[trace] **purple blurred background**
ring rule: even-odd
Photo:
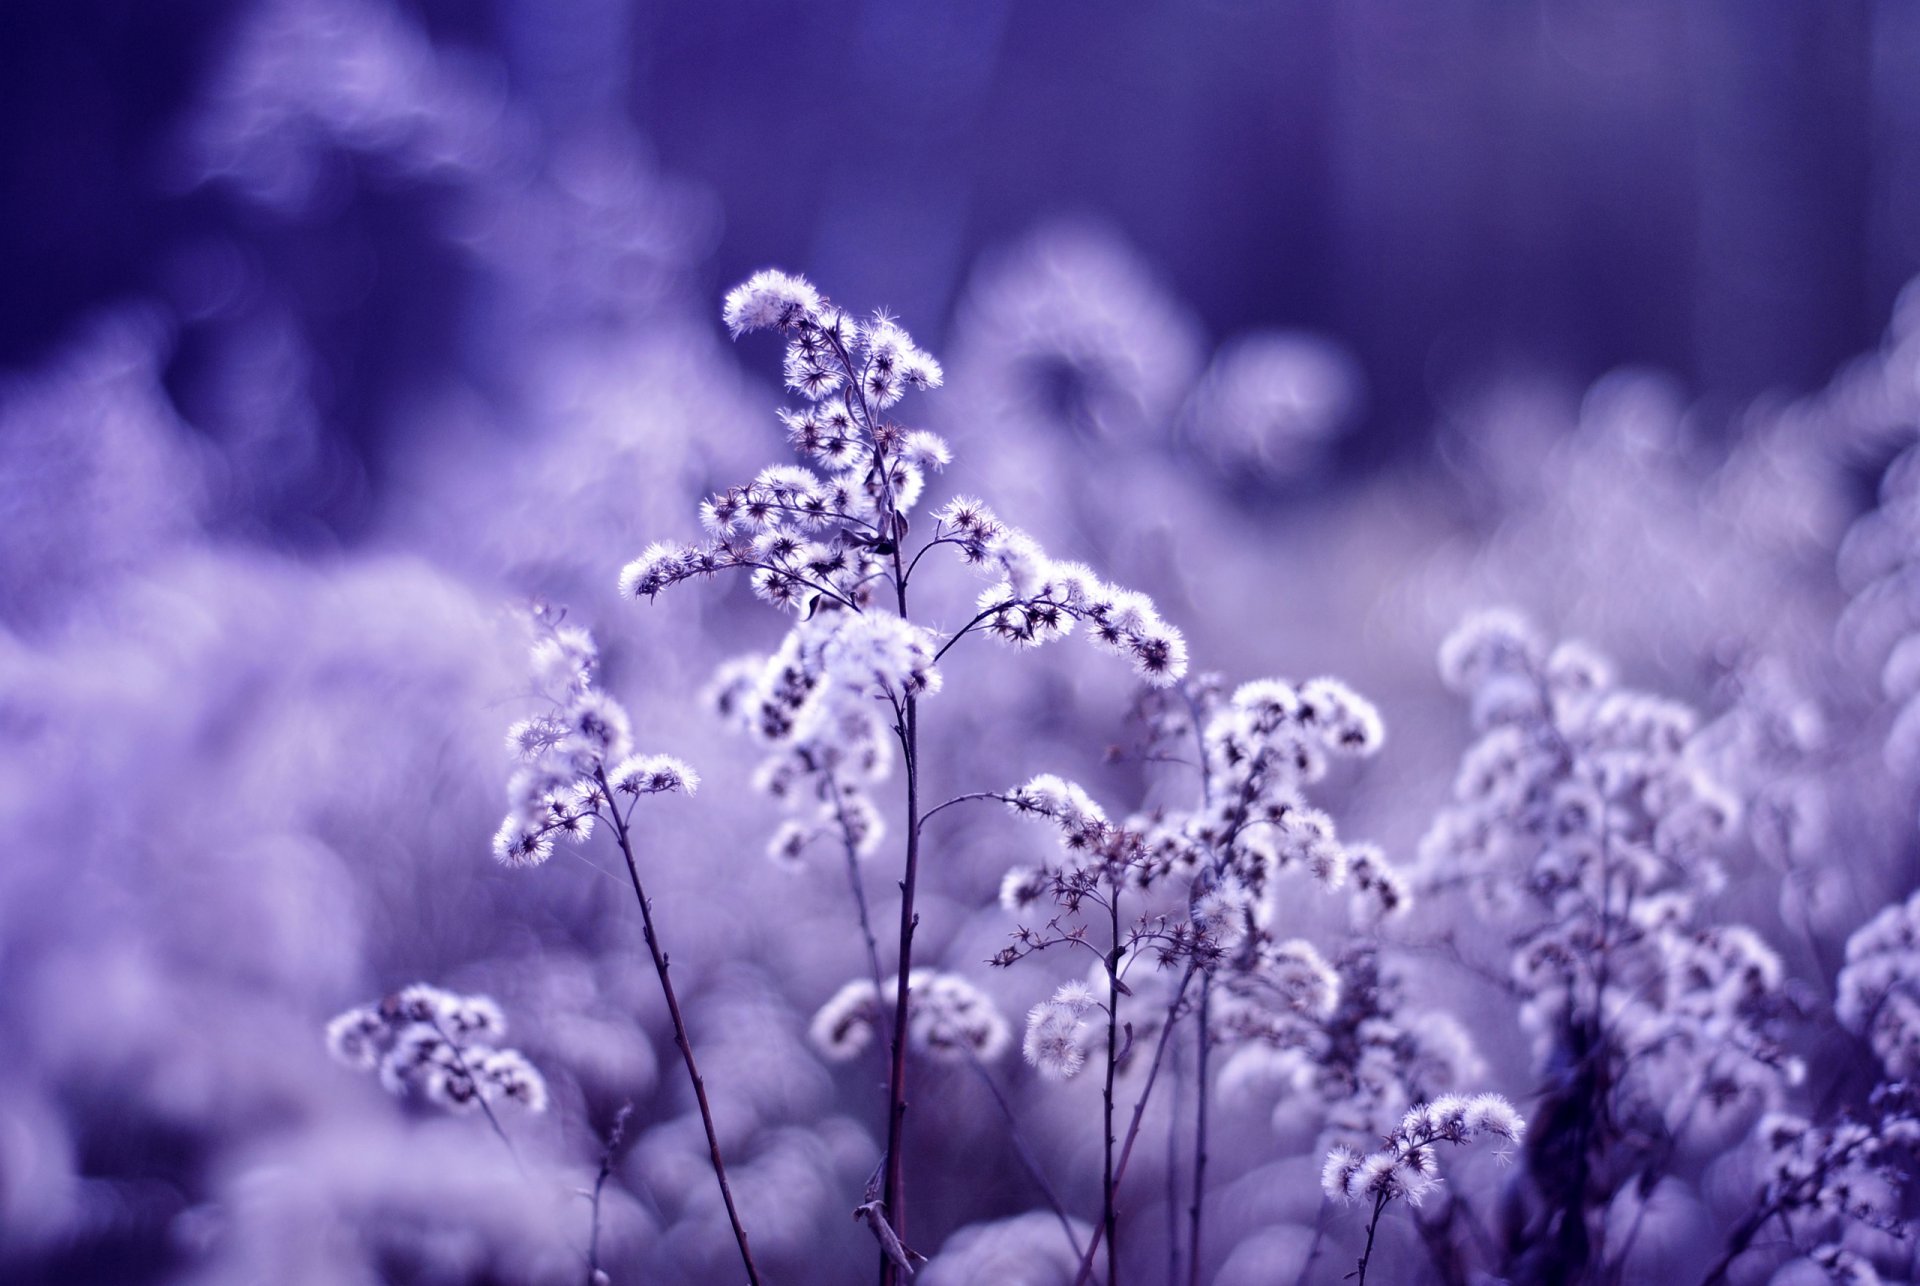
[[[1216,336],[1258,326],[1301,327],[1337,336],[1361,361],[1371,393],[1356,456],[1416,445],[1445,400],[1492,372],[1539,365],[1579,384],[1625,362],[1654,365],[1719,398],[1817,386],[1841,359],[1870,345],[1920,253],[1920,94],[1912,82],[1920,25],[1903,4],[1470,3],[1417,11],[1396,4],[1194,3],[1131,6],[971,4],[640,6],[603,0],[527,5],[419,3],[390,11],[462,82],[441,107],[478,134],[501,183],[532,181],[575,149],[612,144],[685,187],[680,272],[699,299],[770,261],[914,316],[934,346],[978,255],[1061,213],[1102,217],[1138,248]],[[409,427],[406,404],[456,381],[486,385],[497,335],[473,318],[487,283],[447,226],[475,176],[458,164],[394,163],[389,140],[313,132],[307,191],[265,208],[204,175],[191,146],[257,24],[291,8],[209,0],[156,5],[14,3],[0,18],[0,90],[11,127],[0,144],[8,200],[0,230],[0,366],[20,370],[47,356],[91,310],[127,298],[159,299],[181,322],[166,387],[202,434],[240,433],[216,374],[240,334],[271,312],[325,380],[325,437],[378,479]],[[352,492],[308,501],[328,528],[356,531],[372,497]],[[287,31],[279,56],[298,61],[304,35]],[[269,505],[254,518],[283,526],[294,515]]]
[[[1409,859],[1467,741],[1466,717],[1434,678],[1433,648],[1465,609],[1505,601],[1606,649],[1633,683],[1697,703],[1750,807],[1786,799],[1821,821],[1781,849],[1744,836],[1725,897],[1817,989],[1850,931],[1913,883],[1919,706],[1880,667],[1920,621],[1906,573],[1913,469],[1880,475],[1914,441],[1920,386],[1920,135],[1920,11],[1905,3],[1272,2],[636,5],[625,1],[15,0],[0,11],[0,808],[11,842],[0,862],[0,1280],[11,1282],[573,1282],[601,1138],[621,1102],[638,1112],[606,1212],[616,1281],[722,1281],[730,1252],[628,901],[579,862],[506,872],[487,858],[527,679],[512,606],[541,595],[594,627],[642,747],[691,759],[709,788],[648,812],[662,915],[765,1255],[783,1281],[844,1281],[871,1263],[846,1214],[876,1159],[873,1068],[829,1068],[804,1041],[807,1019],[862,963],[833,870],[782,875],[761,854],[779,811],[749,790],[754,758],[694,698],[722,659],[778,644],[780,624],[739,587],[688,587],[654,608],[617,602],[614,576],[650,539],[692,537],[697,497],[782,459],[773,344],[726,345],[717,301],[754,268],[801,271],[853,310],[888,306],[947,367],[948,387],[910,406],[956,446],[943,491],[979,492],[1055,551],[1151,592],[1206,668],[1239,679],[1335,671],[1381,705],[1390,750],[1325,792],[1343,827]],[[948,793],[1067,772],[1123,809],[1144,774],[1104,752],[1128,737],[1126,675],[1052,653],[955,655],[928,752]],[[517,1127],[530,1181],[476,1122],[407,1108],[326,1060],[318,1032],[332,1014],[417,980],[496,996],[556,1103]],[[1002,1252],[1047,1283],[1046,1222],[979,1085],[957,1075],[930,1088],[919,1180],[930,1281],[988,1281]],[[1291,1279],[1320,1202],[1307,1142],[1272,1143],[1260,1109],[1220,1147],[1217,1283]],[[1023,833],[992,818],[957,829],[926,891],[926,963],[970,973],[1015,1018],[1051,988],[980,966],[1009,928],[992,896]],[[1078,1214],[1099,1203],[1087,1095],[1037,1083],[1016,1060],[996,1072]],[[1510,1020],[1480,1023],[1492,1087],[1525,1099],[1529,1059]],[[1705,1227],[1732,1223],[1741,1197],[1704,1149],[1685,1179]],[[1698,1269],[1684,1234],[1648,1237],[1645,1273]],[[1436,1004],[1488,1010],[1467,975],[1428,979]]]

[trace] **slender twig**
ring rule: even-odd
[[[1189,1237],[1190,1257],[1188,1279],[1189,1286],[1199,1286],[1201,1279],[1203,1205],[1208,1154],[1208,1084],[1210,1041],[1209,1034],[1211,976],[1203,973],[1197,1016],[1196,1098],[1192,1196],[1189,1208]]]
[[[1323,1197],[1315,1220],[1314,1234],[1294,1286],[1306,1286],[1310,1274],[1322,1251],[1331,1208],[1330,1203]]]
[[[1024,1169],[1057,1219],[1075,1256],[1083,1253],[1079,1240],[1063,1204],[1026,1145],[1010,1105],[989,1071],[977,1059],[969,1057],[968,1062],[990,1093],[1007,1123],[1010,1142]]]
[[[682,1056],[693,1089],[708,1144],[711,1163],[749,1282],[759,1286],[761,1279],[729,1183],[704,1083],[699,1071],[669,971],[669,960],[659,943],[650,906],[639,875],[627,819],[613,803],[614,793],[603,768],[594,773],[607,802],[606,815],[611,821],[641,910],[644,936],[660,982],[673,1029],[675,1042]]]
[[[1383,1188],[1375,1197],[1372,1213],[1369,1221],[1365,1245],[1357,1266],[1358,1286],[1365,1286],[1370,1261],[1373,1250],[1376,1232],[1383,1212],[1389,1199],[1389,1192]]]
[[[921,559],[935,548],[945,545],[958,545],[966,543],[956,538],[944,534],[944,524],[936,524],[935,534],[915,555],[905,569],[904,578],[910,582],[911,578]]]
[[[1138,1137],[1147,1104],[1162,1066],[1182,1000],[1198,966],[1190,961],[1168,1007],[1168,1017],[1161,1030],[1141,1093],[1134,1107],[1131,1120],[1114,1169],[1113,1181],[1116,1188],[1123,1181],[1134,1145]],[[1091,1281],[1094,1261],[1103,1240],[1104,1229],[1096,1227],[1091,1243],[1082,1256],[1075,1279],[1075,1286],[1082,1286]]]
[[[1005,803],[1010,802],[1009,797],[998,792],[988,791],[978,791],[963,794],[949,799],[926,811],[918,821],[922,827],[936,815],[948,808],[961,803],[979,800],[992,800]]]
[[[483,1092],[478,1078],[467,1064],[460,1046],[447,1035],[436,1018],[429,1015],[428,1023],[452,1055],[456,1069],[472,1089],[475,1099],[493,1132],[506,1148],[522,1178],[527,1178],[528,1174],[512,1141],[505,1131]]]
[[[1107,1270],[1107,1286],[1118,1286],[1118,1226],[1116,1202],[1114,1111],[1114,1088],[1118,1062],[1120,925],[1119,906],[1119,891],[1117,887],[1108,907],[1111,931],[1111,948],[1106,960],[1108,979],[1106,1036],[1106,1060],[1103,1101],[1104,1166],[1103,1171],[1103,1226],[1105,1230]],[[1169,1014],[1168,1029],[1173,1024]]]
[[[905,1243],[903,1152],[905,1116],[907,1108],[906,1078],[912,944],[918,918],[913,909],[917,883],[919,851],[917,701],[911,696],[904,701],[904,720],[898,731],[904,750],[907,801],[906,852],[902,879],[896,998],[892,1035],[889,1085],[888,1137],[883,1201],[895,1234]],[[896,1267],[890,1258],[882,1266],[883,1282],[894,1282]]]
[[[616,1114],[607,1136],[595,1182],[590,1194],[591,1210],[587,1286],[602,1286],[604,1275],[601,1270],[599,1254],[603,1190],[611,1177],[617,1153],[622,1143],[627,1125],[633,1110],[631,1102],[622,1105]]]
[[[902,746],[906,783],[905,850],[902,877],[895,1015],[892,1033],[889,1084],[888,1135],[882,1200],[894,1234],[904,1243],[908,1234],[904,1194],[904,1134],[906,1109],[907,1045],[913,938],[917,923],[915,907],[920,852],[918,702],[909,694],[902,700],[896,731]],[[909,620],[908,579],[900,545],[905,525],[895,506],[876,436],[873,467],[880,474],[888,526],[894,528],[891,553],[898,615]],[[881,1286],[898,1281],[898,1269],[892,1258],[882,1255]],[[870,428],[874,418],[863,393],[858,397]],[[851,388],[858,389],[858,379],[843,351]]]
[[[826,775],[827,786],[833,794],[836,821],[840,831],[849,882],[856,906],[856,912],[866,951],[875,993],[875,1008],[882,1008],[881,997],[884,993],[884,980],[876,937],[872,927],[870,911],[852,828],[835,774],[830,769]]]
[[[985,621],[1010,606],[1015,605],[1011,602],[999,603],[978,613],[965,625],[956,632],[939,648],[934,657],[935,664],[956,644],[964,637]]]
[[[1165,1174],[1165,1232],[1168,1249],[1167,1286],[1177,1286],[1181,1279],[1181,1248],[1179,1232],[1179,1177],[1180,1112],[1182,1105],[1182,1071],[1179,1051],[1176,1047],[1169,1074],[1173,1081],[1168,1089],[1169,1102]]]

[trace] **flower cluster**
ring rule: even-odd
[[[1690,1055],[1695,1071],[1719,1083],[1741,1059],[1778,1071],[1784,1058],[1764,1029],[1785,1003],[1779,959],[1759,937],[1743,927],[1706,924],[1702,908],[1723,882],[1713,850],[1738,816],[1738,807],[1688,754],[1695,716],[1683,705],[1614,687],[1606,662],[1582,645],[1568,642],[1550,650],[1524,620],[1496,611],[1472,618],[1442,647],[1441,668],[1448,684],[1469,697],[1480,736],[1463,758],[1451,804],[1440,812],[1422,844],[1423,881],[1431,890],[1465,886],[1483,911],[1521,926],[1512,970],[1543,1057],[1577,1027],[1603,1021],[1613,1030],[1617,1053],[1632,1061],[1659,1048],[1667,1058]]]
[[[1307,1081],[1316,1056],[1332,1049],[1344,981],[1313,944],[1273,933],[1281,875],[1301,870],[1327,890],[1341,889],[1354,868],[1361,870],[1359,898],[1376,912],[1406,905],[1405,889],[1376,847],[1344,845],[1330,817],[1306,803],[1305,787],[1325,776],[1332,758],[1371,755],[1383,742],[1381,723],[1372,706],[1339,681],[1319,678],[1297,686],[1274,678],[1246,684],[1226,698],[1213,676],[1203,676],[1174,691],[1145,693],[1140,708],[1156,758],[1192,763],[1201,776],[1198,804],[1189,811],[1151,810],[1115,824],[1084,788],[1049,773],[1001,797],[1014,813],[1051,823],[1060,841],[1053,860],[1011,870],[1001,883],[1001,905],[1020,916],[1049,901],[1061,913],[1041,931],[1023,926],[995,962],[1007,964],[1057,943],[1092,946],[1085,905],[1101,909],[1112,941],[1088,984],[1072,981],[1030,1011],[1024,1053],[1041,1074],[1062,1080],[1079,1072],[1089,1052],[1094,1008],[1113,1026],[1122,997],[1127,998],[1133,1044],[1197,1007],[1205,1041],[1223,1048],[1258,1048],[1235,1072],[1286,1063],[1286,1077]],[[1204,974],[1198,1005],[1159,971],[1141,979],[1128,971],[1141,960]],[[1146,908],[1123,929],[1122,896],[1142,898]],[[1179,751],[1197,745],[1200,762]]]
[[[507,1030],[503,1013],[491,999],[483,996],[464,996],[417,983],[373,1004],[345,1010],[326,1026],[326,1043],[334,1059],[357,1070],[377,1070],[383,1087],[397,1096],[416,1095],[449,1111],[468,1111],[500,1099],[512,1102],[531,1112],[544,1112],[549,1100],[546,1084],[538,1070],[518,1051],[496,1046]]]
[[[1848,1115],[1822,1126],[1788,1113],[1769,1113],[1760,1122],[1754,1137],[1762,1153],[1761,1188],[1752,1217],[1737,1230],[1726,1262],[1745,1250],[1765,1223],[1776,1220],[1797,1247],[1813,1246],[1806,1255],[1822,1267],[1856,1264],[1868,1274],[1851,1279],[1877,1281],[1868,1262],[1840,1243],[1852,1226],[1903,1237],[1911,1228],[1903,1218],[1905,1194],[1920,1157],[1920,1090],[1909,1082],[1897,1081],[1879,1086],[1870,1097],[1865,1118]]]
[[[510,809],[492,844],[496,860],[513,867],[539,865],[551,857],[557,838],[581,843],[592,835],[596,821],[613,810],[622,795],[631,799],[668,792],[693,793],[699,777],[688,765],[668,755],[633,755],[630,720],[622,705],[593,685],[599,653],[588,631],[538,615],[535,619],[544,632],[531,650],[536,687],[552,709],[515,723],[507,735],[508,748],[520,764],[509,785]]]
[[[1008,1024],[991,999],[960,975],[918,968],[909,974],[908,1033],[911,1048],[940,1061],[995,1060],[1011,1040]],[[817,1012],[809,1028],[814,1046],[830,1061],[849,1061],[867,1049],[892,1016],[897,996],[897,977],[880,989],[868,978],[848,982]]]
[[[1846,946],[1846,963],[1837,980],[1836,1016],[1852,1031],[1865,1035],[1889,1075],[1903,1079],[1920,1075],[1920,891],[1903,902],[1886,907],[1851,936]]]
[[[1242,1038],[1220,1071],[1220,1092],[1230,1098],[1245,1099],[1277,1092],[1276,1121],[1304,1099],[1314,1104],[1323,1121],[1319,1146],[1364,1148],[1388,1132],[1412,1105],[1440,1094],[1447,1087],[1470,1083],[1484,1076],[1484,1065],[1465,1030],[1447,1013],[1416,1005],[1407,997],[1401,976],[1382,962],[1378,949],[1362,945],[1341,953],[1330,980],[1336,1000],[1327,1014],[1305,1013],[1290,1021],[1274,1022],[1285,1013],[1269,1007],[1264,1031],[1240,1020],[1239,1028],[1223,1027],[1237,1019],[1234,1005],[1225,1006],[1217,1039]]]
[[[1051,821],[1061,833],[1062,856],[1054,862],[1011,870],[1002,883],[1002,904],[1021,912],[1094,861],[1126,866],[1128,881],[1145,890],[1177,876],[1188,895],[1185,910],[1207,954],[1217,955],[1242,943],[1271,923],[1279,875],[1300,869],[1328,890],[1341,889],[1352,875],[1357,900],[1374,911],[1402,910],[1410,900],[1402,881],[1375,846],[1343,844],[1329,815],[1306,804],[1304,788],[1326,776],[1331,756],[1360,757],[1377,753],[1384,736],[1374,707],[1337,680],[1321,678],[1296,687],[1276,678],[1248,683],[1221,702],[1212,683],[1195,683],[1180,702],[1167,701],[1155,713],[1154,738],[1166,746],[1196,735],[1204,755],[1202,802],[1190,812],[1145,812],[1116,827],[1083,788],[1047,774],[1006,796],[1014,812]]]
[[[1706,907],[1723,882],[1713,851],[1737,818],[1738,807],[1707,775],[1690,749],[1695,717],[1685,706],[1615,687],[1605,662],[1579,643],[1549,648],[1524,621],[1505,612],[1471,618],[1441,649],[1442,677],[1470,700],[1479,737],[1464,757],[1451,803],[1440,812],[1422,845],[1423,882],[1431,890],[1465,887],[1481,911],[1513,925],[1510,974],[1549,1089],[1538,1110],[1529,1177],[1542,1199],[1542,1215],[1525,1237],[1535,1250],[1576,1264],[1592,1250],[1582,1222],[1553,1215],[1553,1209],[1601,1209],[1638,1168],[1643,1192],[1670,1161],[1685,1132],[1770,1107],[1803,1072],[1780,1042],[1785,1019],[1799,1009],[1777,954],[1750,928],[1711,922]]]
[[[1092,1031],[1086,1017],[1096,1009],[1105,1010],[1105,1006],[1086,983],[1072,979],[1060,986],[1050,998],[1030,1008],[1022,1049],[1026,1061],[1049,1079],[1069,1080],[1083,1068]]]
[[[1346,1146],[1337,1146],[1328,1153],[1322,1172],[1322,1187],[1329,1198],[1346,1202],[1374,1200],[1377,1208],[1398,1197],[1416,1204],[1440,1182],[1435,1145],[1442,1142],[1460,1145],[1488,1135],[1518,1143],[1525,1133],[1525,1122],[1508,1101],[1492,1093],[1469,1098],[1449,1095],[1410,1109],[1386,1138],[1382,1147],[1365,1156]]]
[[[943,380],[941,368],[884,312],[861,322],[829,303],[804,279],[765,270],[728,294],[723,316],[733,334],[772,328],[787,336],[786,380],[806,405],[781,413],[792,445],[813,467],[778,465],[764,470],[750,483],[718,492],[701,505],[701,518],[711,537],[705,544],[653,544],[623,570],[618,585],[625,596],[650,598],[681,581],[731,568],[751,569],[755,593],[770,603],[807,614],[830,602],[856,611],[872,601],[874,584],[906,533],[906,518],[924,491],[927,470],[943,467],[952,456],[944,441],[926,431],[910,431],[882,417],[910,389],[935,389]]]
[[[885,834],[884,822],[866,788],[886,777],[892,762],[890,733],[906,698],[931,695],[941,688],[941,675],[933,665],[934,647],[929,633],[895,615],[832,610],[796,624],[772,656],[739,658],[723,669],[709,694],[721,717],[762,743],[770,750],[755,779],[760,789],[801,811],[778,828],[767,850],[776,861],[795,865],[813,842],[831,837],[859,858],[872,854]]]
[[[971,498],[956,498],[937,512],[936,538],[956,544],[966,561],[997,580],[977,600],[978,615],[968,629],[982,628],[1001,641],[1018,646],[1038,646],[1070,634],[1078,622],[1094,647],[1128,657],[1144,682],[1163,687],[1176,683],[1187,673],[1187,650],[1183,635],[1161,618],[1148,597],[1107,583],[1082,564],[1053,560],[1026,534],[1001,522],[985,504]]]

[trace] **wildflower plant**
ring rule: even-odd
[[[1548,1262],[1582,1272],[1602,1249],[1587,1221],[1634,1175],[1645,1193],[1697,1118],[1767,1108],[1802,1072],[1780,1041],[1781,1024],[1795,1009],[1778,955],[1751,929],[1712,921],[1708,910],[1724,880],[1715,850],[1732,828],[1739,808],[1688,753],[1695,715],[1683,705],[1619,688],[1602,658],[1578,643],[1550,648],[1522,618],[1497,611],[1471,618],[1441,649],[1442,678],[1471,700],[1478,738],[1463,759],[1451,803],[1441,811],[1423,842],[1421,880],[1430,894],[1461,893],[1512,934],[1511,977],[1547,1088],[1531,1133],[1529,1176],[1543,1203],[1516,1262],[1529,1272]]]
[[[930,531],[912,522],[933,473],[951,463],[952,451],[936,434],[903,426],[891,414],[909,392],[939,388],[942,367],[887,313],[856,319],[800,277],[770,270],[757,273],[726,296],[722,317],[734,337],[768,329],[785,339],[784,383],[801,401],[780,416],[801,463],[766,468],[750,482],[716,492],[699,507],[705,541],[651,544],[618,577],[623,595],[649,599],[688,580],[739,570],[761,600],[795,618],[783,646],[763,662],[735,663],[722,677],[720,701],[772,748],[762,785],[795,803],[801,814],[775,838],[775,854],[796,857],[821,835],[837,839],[847,856],[869,952],[871,996],[890,996],[887,1138],[877,1198],[861,1205],[883,1246],[882,1277],[907,1271],[904,1143],[909,1047],[913,1042],[913,950],[923,822],[942,806],[922,811],[921,705],[943,686],[937,663],[962,638],[981,633],[1017,647],[1039,646],[1080,629],[1095,647],[1125,656],[1148,683],[1172,684],[1186,672],[1185,642],[1144,596],[1109,585],[1084,566],[1057,561],[978,500],[956,498],[933,512]],[[897,948],[892,971],[883,970],[856,862],[879,843],[878,811],[864,789],[889,769],[888,742],[899,749],[905,777]],[[989,579],[966,621],[943,632],[917,622],[910,588],[924,558],[944,548]]]
[[[644,934],[705,1133],[710,1161],[748,1279],[757,1284],[761,1279],[726,1171],[711,1108],[640,873],[632,822],[642,798],[672,792],[691,794],[699,781],[691,767],[671,756],[633,753],[631,722],[623,706],[597,685],[598,649],[589,633],[541,606],[532,615],[538,637],[530,652],[536,690],[547,708],[509,728],[508,748],[521,765],[508,785],[510,809],[493,842],[495,859],[510,867],[538,866],[551,858],[557,842],[585,843],[602,824],[612,831],[641,911]]]
[[[341,1064],[358,1070],[377,1071],[382,1086],[395,1096],[414,1097],[456,1114],[479,1109],[502,1139],[506,1137],[491,1107],[494,1102],[510,1103],[532,1114],[546,1111],[549,1093],[543,1076],[521,1052],[497,1045],[506,1033],[506,1020],[498,1004],[484,995],[467,996],[416,983],[373,1004],[353,1007],[330,1020],[325,1032],[328,1050]]]
[[[1207,675],[1142,702],[1152,758],[1187,763],[1197,771],[1197,797],[1187,809],[1155,808],[1115,823],[1081,786],[1046,774],[999,798],[1015,813],[1051,825],[1060,844],[1053,860],[1010,870],[1002,883],[1002,906],[1015,915],[1051,914],[1042,928],[1022,923],[995,962],[1003,967],[1050,948],[1088,949],[1098,958],[1090,982],[1069,981],[1030,1011],[1023,1053],[1044,1077],[1068,1080],[1086,1065],[1096,1023],[1103,1027],[1103,1217],[1081,1266],[1083,1280],[1104,1240],[1109,1283],[1119,1272],[1119,1186],[1176,1023],[1195,1013],[1198,1077],[1193,1194],[1188,1239],[1196,1274],[1201,1252],[1210,1053],[1214,1045],[1259,1042],[1270,1048],[1303,1048],[1336,1010],[1339,979],[1313,944],[1274,932],[1285,877],[1297,871],[1328,892],[1341,890],[1355,864],[1365,871],[1358,897],[1377,911],[1405,905],[1405,891],[1375,848],[1343,843],[1331,818],[1308,804],[1305,788],[1325,777],[1332,759],[1370,756],[1383,744],[1382,724],[1373,706],[1337,680],[1323,678],[1296,685],[1277,678],[1251,682],[1224,697],[1219,679]],[[1123,1142],[1115,1131],[1115,1080],[1135,1048],[1150,1039],[1155,1048]]]
[[[1440,1182],[1437,1143],[1460,1145],[1491,1135],[1517,1144],[1524,1136],[1525,1122],[1511,1104],[1498,1095],[1486,1094],[1467,1098],[1449,1095],[1411,1108],[1399,1124],[1386,1134],[1382,1147],[1364,1155],[1341,1144],[1328,1153],[1322,1172],[1322,1189],[1329,1198],[1345,1203],[1371,1202],[1366,1242],[1355,1275],[1364,1286],[1380,1219],[1388,1205],[1398,1197],[1415,1206]]]

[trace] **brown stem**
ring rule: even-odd
[[[1714,1286],[1725,1281],[1732,1265],[1749,1247],[1753,1239],[1774,1213],[1775,1207],[1770,1204],[1751,1214],[1739,1224],[1730,1236],[1727,1248],[1719,1260],[1711,1267],[1702,1281],[1702,1286]]]
[[[615,795],[603,769],[596,769],[596,778],[607,800],[607,815],[611,821],[642,913],[644,936],[660,982],[673,1029],[675,1042],[682,1056],[694,1092],[709,1149],[710,1160],[749,1282],[756,1286],[762,1281],[734,1200],[722,1156],[704,1082],[699,1071],[669,971],[669,961],[659,944],[649,901],[643,889],[627,823],[614,803]]]
[[[505,1146],[517,1169],[524,1179],[529,1176],[513,1144],[487,1100],[477,1077],[466,1062],[461,1047],[448,1036],[436,1020],[429,1018],[429,1024],[435,1033],[447,1047],[453,1058],[456,1070],[464,1077],[474,1093],[474,1100],[480,1108],[493,1132]]]

